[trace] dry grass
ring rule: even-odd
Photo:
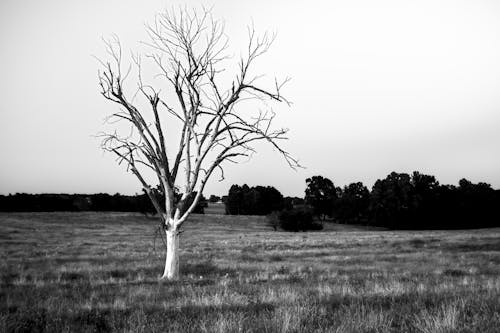
[[[260,217],[194,216],[181,240],[182,281],[158,283],[163,261],[160,240],[153,249],[153,222],[137,214],[107,213],[13,213],[0,215],[1,288],[0,293],[0,331],[16,332],[39,331],[95,332],[106,331],[145,332],[498,332],[500,324],[500,230],[405,232],[392,232],[331,225],[325,232],[297,233],[274,232]]]

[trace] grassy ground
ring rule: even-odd
[[[95,332],[102,331],[157,332],[498,332],[500,328],[500,230],[405,232],[362,230],[354,227],[330,226],[326,232],[300,233],[273,232],[260,217],[193,216],[182,236],[181,271],[184,278],[176,282],[158,282],[163,260],[160,241],[153,247],[153,221],[137,214],[105,213],[0,213],[0,331]]]

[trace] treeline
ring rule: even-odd
[[[314,221],[311,209],[304,206],[304,200],[300,198],[284,197],[276,188],[269,186],[260,186],[250,187],[245,184],[241,186],[237,185],[232,185],[228,193],[224,198],[226,214],[233,215],[268,215],[268,219],[270,224],[276,231],[279,227],[284,230],[291,231],[321,230],[323,228],[322,224]]]
[[[295,230],[317,229],[318,225],[309,218],[313,215],[319,220],[328,220],[346,224],[357,224],[386,227],[393,229],[455,229],[493,227],[500,227],[500,190],[495,190],[487,183],[473,183],[465,179],[460,180],[458,186],[440,184],[435,177],[417,172],[411,174],[392,172],[386,178],[377,180],[370,191],[361,181],[342,187],[335,186],[330,179],[320,176],[316,176],[306,179],[305,198],[285,197],[274,187],[264,186],[232,185],[227,196],[223,197],[227,214],[236,215],[268,215],[274,212],[275,220],[274,225]],[[139,212],[147,214],[154,214],[154,208],[146,193],[129,196],[118,194],[111,195],[103,193],[95,194],[18,194],[0,195],[0,212],[80,211],[108,211]],[[204,213],[204,209],[207,205],[207,201],[203,196],[194,213]],[[164,202],[164,198],[157,188],[154,192],[160,202]],[[209,201],[216,202],[221,199],[216,196],[210,196]],[[180,198],[180,194],[176,191],[176,197]],[[189,207],[189,199],[184,208]]]
[[[378,226],[393,229],[459,229],[493,227],[500,227],[500,190],[495,190],[487,183],[473,183],[465,179],[460,180],[458,186],[440,184],[434,176],[423,174],[415,171],[411,174],[392,172],[386,178],[377,180],[370,191],[362,182],[352,183],[343,187],[338,187],[328,178],[317,176],[306,179],[305,199],[285,197],[275,188],[259,186],[253,187],[232,185],[225,200],[227,214],[256,215],[266,215],[276,211],[280,221],[291,216],[296,220],[295,224],[300,224],[299,220],[311,213],[319,220],[327,220],[339,223]]]
[[[306,180],[307,185],[305,200],[313,209],[316,216],[327,216],[340,223],[353,224],[361,224],[385,227],[393,229],[455,229],[493,227],[500,227],[500,191],[492,189],[488,183],[479,183],[475,184],[465,179],[460,180],[458,186],[450,185],[441,185],[434,176],[422,174],[416,171],[411,174],[392,172],[386,178],[376,181],[371,190],[359,182],[350,184],[342,188],[334,186],[333,182],[320,176],[316,176]]]
[[[273,212],[280,211],[284,209],[290,209],[295,205],[303,204],[304,200],[300,198],[285,197],[275,188],[271,186],[260,186],[250,187],[245,184],[241,186],[237,185],[232,185],[228,193],[228,195],[223,198],[225,204],[226,214],[231,215],[267,215]]]
[[[155,210],[149,198],[146,194],[137,194],[132,196],[122,195],[118,193],[112,195],[104,193],[94,194],[37,194],[15,193],[17,194],[0,195],[0,211],[5,212],[42,212],[65,211],[107,211],[130,212],[140,212],[146,214],[154,214]],[[207,205],[205,198],[202,197],[194,212],[204,214],[204,209]],[[160,202],[164,202],[162,194],[156,193]]]

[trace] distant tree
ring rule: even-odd
[[[242,186],[236,185],[232,185],[230,189],[225,203],[226,205],[226,213],[232,215],[266,215],[274,211],[280,211],[283,207],[283,197],[281,193],[273,187],[267,186],[268,187],[258,186],[250,188],[245,184]]]
[[[243,193],[242,200],[241,204],[245,207],[242,214],[251,215],[263,215],[258,213],[262,210],[261,204],[263,200],[261,191],[254,187],[250,187],[247,191]]]
[[[496,193],[489,184],[483,183],[475,184],[465,179],[460,179],[458,187],[451,185],[440,185],[434,176],[414,172],[411,176],[407,174],[393,172],[384,179],[376,181],[371,192],[369,210],[371,222],[377,225],[397,229],[452,229],[490,227],[500,226],[499,200]]]
[[[158,14],[153,24],[146,26],[150,39],[143,44],[150,48],[144,56],[133,54],[131,60],[132,66],[125,65],[125,55],[117,38],[105,42],[108,60],[100,60],[102,67],[98,75],[102,96],[120,109],[109,117],[113,121],[123,121],[131,130],[121,134],[114,130],[103,134],[103,149],[112,152],[137,178],[148,195],[158,214],[166,239],[166,255],[163,279],[177,279],[179,275],[179,236],[182,226],[196,207],[207,182],[215,170],[220,170],[223,179],[223,168],[226,162],[235,162],[250,155],[257,141],[268,142],[282,155],[291,167],[298,166],[297,161],[280,146],[281,139],[286,138],[287,129],[273,129],[274,113],[266,107],[271,102],[287,102],[281,93],[281,88],[288,80],[281,82],[275,81],[272,88],[264,86],[259,79],[262,75],[252,73],[255,61],[266,53],[274,38],[266,34],[259,38],[253,29],[249,29],[248,47],[235,66],[229,66],[230,56],[227,51],[228,43],[223,22],[213,19],[210,10],[196,11],[182,8]],[[146,174],[150,175],[160,187],[164,200],[160,200],[155,194]],[[240,109],[242,101],[259,103],[260,107]],[[179,184],[183,184],[181,199],[176,202],[174,190]],[[236,67],[236,74],[220,74]],[[127,84],[132,76],[137,77],[131,86]],[[146,77],[146,73],[154,72],[153,76]],[[178,137],[171,142],[172,134]]]
[[[392,172],[385,179],[376,181],[372,189],[370,201],[370,209],[372,217],[377,225],[382,225],[391,228],[405,227],[404,224],[408,224],[411,217],[412,203],[412,187],[411,178],[408,174]]]
[[[91,203],[91,198],[87,196],[79,195],[80,196],[75,196],[75,198],[73,200],[73,205],[77,211],[87,211],[90,209]]]
[[[211,203],[215,203],[220,201],[221,199],[220,197],[212,194],[212,196],[211,194],[208,200]]]
[[[305,192],[305,202],[313,208],[313,214],[321,218],[325,219],[326,216],[332,216],[334,207],[338,196],[338,190],[330,179],[320,176],[314,176],[305,180],[307,185]]]
[[[238,215],[247,213],[246,204],[244,201],[244,194],[249,191],[249,187],[245,184],[241,186],[235,184],[230,187],[227,197],[225,201],[226,214],[231,215]]]
[[[304,206],[305,203],[304,198],[294,197],[286,197],[283,199],[283,203],[284,209],[288,209],[289,210],[296,207],[298,208],[300,205],[300,207]]]
[[[367,187],[360,182],[352,183],[344,187],[339,198],[338,199],[336,207],[336,218],[343,223],[362,223],[366,222],[370,200],[370,193]]]
[[[500,208],[496,200],[496,194],[489,184],[482,182],[475,184],[466,179],[462,179],[459,181],[458,194],[458,208],[461,218],[460,224],[472,227],[499,226],[500,216],[499,212]]]
[[[435,227],[440,223],[441,216],[440,211],[443,207],[439,207],[439,183],[434,176],[424,174],[414,171],[411,177],[412,192],[411,207],[411,211],[412,215],[410,221],[412,228],[423,228],[427,229]]]
[[[265,187],[261,186],[257,186],[255,189],[260,193],[261,199],[257,206],[258,215],[265,215],[270,213],[270,212],[282,210],[284,205],[284,199],[282,194],[275,188],[271,186],[267,186]]]

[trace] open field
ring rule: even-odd
[[[0,331],[95,332],[105,331],[156,332],[498,332],[500,328],[500,230],[399,232],[371,230],[342,226],[329,226],[325,232],[296,233],[273,232],[262,217],[193,216],[181,238],[181,280],[176,282],[158,282],[158,276],[162,273],[163,255],[159,237],[153,247],[155,222],[138,214],[120,213],[0,213],[1,288],[0,293]]]

